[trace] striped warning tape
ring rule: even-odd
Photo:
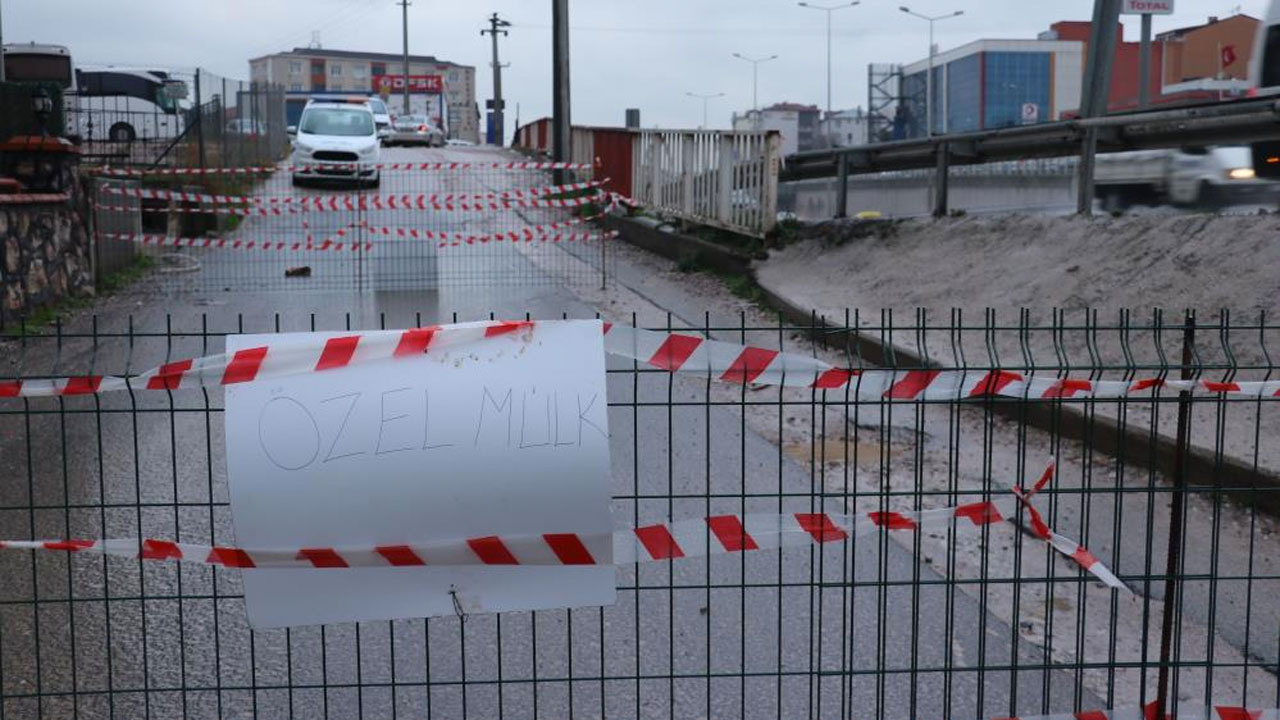
[[[535,198],[435,200],[426,195],[404,196],[340,196],[301,198],[299,203],[251,206],[211,203],[199,206],[177,205],[168,209],[174,212],[271,217],[302,213],[343,212],[378,210],[414,210],[444,212],[476,212],[515,209],[573,209],[599,203],[601,199],[591,196],[564,199]],[[117,212],[134,212],[138,208],[115,204],[97,203],[95,209]]]
[[[349,194],[280,196],[252,196],[193,193],[170,189],[108,186],[101,188],[103,193],[142,199],[223,205],[294,205],[304,207],[321,207],[327,209],[355,209]],[[446,193],[357,196],[361,202],[376,209],[395,209],[403,207],[417,207],[421,204],[500,200],[530,199],[595,189],[609,181],[605,180],[573,183],[525,189],[478,193]]]
[[[615,237],[617,232],[561,232],[567,228],[585,223],[594,218],[576,218],[560,222],[483,235],[441,232],[411,228],[373,226],[366,223],[351,224],[332,233],[329,240],[318,242],[311,239],[294,241],[218,238],[179,237],[156,234],[144,234],[99,232],[96,236],[103,240],[125,241],[154,246],[275,251],[299,251],[322,250],[342,251],[371,250],[379,243],[343,241],[339,240],[358,233],[411,240],[435,241],[440,248],[504,242],[547,243],[585,242]]]
[[[436,172],[474,170],[513,171],[548,170],[592,170],[594,165],[587,163],[548,162],[469,163],[448,162],[426,163],[332,163],[297,165],[233,167],[229,168],[155,168],[147,169],[106,166],[96,170],[100,175],[122,177],[173,176],[241,175],[264,174],[278,172],[302,172],[362,169],[390,172],[413,171],[431,171]]]
[[[1161,718],[1156,702],[1151,702],[1144,706],[1137,706],[1109,709],[1058,713],[1034,716],[1016,716],[993,720],[1280,720],[1280,708],[1270,708],[1220,705],[1208,706],[1190,703],[1181,703],[1168,707]]]
[[[127,241],[143,245],[166,247],[226,249],[270,251],[324,251],[343,252],[372,251],[375,244],[368,242],[346,242],[326,240],[320,241],[277,241],[245,239],[178,237],[154,234],[140,234],[100,232],[98,238],[109,240]],[[341,236],[344,231],[339,231],[336,235]]]
[[[856,370],[836,368],[814,357],[711,340],[692,334],[644,330],[605,322],[603,326],[605,351],[669,372],[695,375],[733,384],[776,385],[848,392],[852,398],[868,401],[956,401],[994,397],[1040,400],[1092,398],[1109,399],[1163,390],[1259,398],[1280,398],[1280,381],[1242,381],[1174,380],[1161,377],[1126,381],[1106,381],[1026,376],[1012,371],[922,370]],[[132,389],[168,390],[222,385],[332,369],[350,364],[379,361],[480,341],[519,330],[530,331],[538,324],[560,321],[485,321],[405,330],[360,332],[335,340],[316,339],[312,344],[296,344],[288,350],[267,347],[180,361],[133,376],[89,376],[38,380],[24,379],[0,380],[0,397],[73,395]]]
[[[951,507],[917,511],[878,511],[850,515],[823,513],[717,515],[618,530],[609,535],[554,533],[531,535],[488,535],[422,544],[381,545],[369,547],[300,547],[281,549],[242,548],[137,538],[101,540],[73,539],[34,541],[0,541],[0,549],[78,552],[154,560],[170,560],[245,568],[340,568],[420,565],[447,566],[476,565],[599,565],[610,547],[615,565],[838,543],[879,532],[918,531],[976,528],[1015,519],[1019,502],[1031,509],[1030,498],[1048,482],[1055,470],[1052,461],[1030,491],[1015,490],[1017,497],[983,500]],[[1063,544],[1049,542],[1052,547],[1108,586],[1127,591],[1126,585],[1084,547],[1060,535]]]

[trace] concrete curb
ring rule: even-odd
[[[649,219],[608,216],[603,219],[605,227],[619,232],[622,239],[631,244],[677,262],[691,259],[697,261],[700,266],[709,267],[723,273],[749,275],[752,258],[746,254],[694,237],[680,233],[661,229],[661,224]]]
[[[629,243],[676,261],[691,256],[720,271],[747,274],[757,285],[765,302],[796,327],[812,327],[808,335],[829,345],[848,348],[849,353],[877,366],[908,368],[945,368],[941,363],[927,362],[914,352],[862,332],[833,325],[792,302],[758,281],[749,257],[699,239],[642,225],[631,219],[610,218],[605,222]],[[1076,406],[1059,403],[1032,403],[992,400],[988,405],[992,412],[1067,439],[1078,441],[1118,460],[1172,476],[1175,471],[1176,439],[1131,427],[1122,427],[1115,419],[1087,414]],[[1242,503],[1280,517],[1280,492],[1254,493],[1250,488],[1269,490],[1280,488],[1280,476],[1234,458],[1216,454],[1213,450],[1191,446],[1186,453],[1186,473],[1194,485],[1231,488],[1223,492]]]

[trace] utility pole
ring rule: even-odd
[[[2,0],[0,0],[0,82],[4,82],[6,78],[3,55],[3,11]]]
[[[706,129],[708,125],[708,108],[710,100],[723,97],[725,93],[702,94],[686,92],[687,96],[701,100],[703,105],[702,116],[702,124],[700,129]]]
[[[1120,0],[1095,0],[1090,39],[1087,51],[1086,68],[1082,98],[1081,117],[1086,118],[1101,116],[1107,113],[1120,10]],[[1087,128],[1084,133],[1077,179],[1077,212],[1082,215],[1091,215],[1094,199],[1094,173],[1098,135],[1097,128]],[[1165,678],[1161,678],[1158,686],[1159,698],[1158,711],[1163,712]]]
[[[827,67],[826,71],[827,87],[827,97],[826,108],[828,116],[833,112],[832,99],[832,16],[835,11],[860,5],[860,0],[853,1],[829,6],[816,5],[808,2],[799,2],[798,5],[805,8],[823,11],[826,13],[826,24],[827,36],[826,45]]]
[[[403,80],[404,84],[403,89],[403,113],[407,115],[411,113],[410,101],[410,75],[409,52],[408,15],[409,0],[399,0],[398,4],[402,7],[403,15]]]
[[[1152,41],[1152,15],[1144,12],[1141,16],[1141,33],[1139,67],[1139,99],[1138,103],[1140,109],[1148,109],[1150,102],[1150,84]],[[1163,75],[1160,83],[1163,87]]]
[[[964,14],[963,9],[950,13],[933,16],[924,15],[913,11],[905,6],[900,6],[899,11],[927,21],[929,26],[928,69],[926,75],[926,136],[933,136],[935,128],[934,116],[935,112],[933,100],[933,82],[935,53],[934,30],[935,22],[956,17]]]
[[[570,76],[569,59],[569,9],[568,0],[552,0],[553,32],[553,160],[560,162],[567,162],[571,160]]]
[[[755,123],[758,128],[759,122],[758,81],[758,70],[761,63],[768,62],[777,59],[779,56],[775,54],[767,57],[758,58],[750,57],[737,53],[733,53],[734,57],[752,64],[753,74],[753,90],[752,109],[756,115],[756,119]]]
[[[499,34],[505,36],[509,34],[504,28],[509,27],[512,23],[501,19],[495,11],[489,18],[490,30],[480,30],[482,36],[488,34],[492,36],[493,102],[493,134],[494,144],[500,147],[505,144],[504,115],[501,75],[503,66],[500,62],[498,39]]]

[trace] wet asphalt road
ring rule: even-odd
[[[975,667],[1040,663],[1040,655],[965,594],[939,582],[914,588],[906,581],[942,578],[894,542],[851,546],[619,568],[619,601],[613,607],[251,632],[246,624],[237,571],[54,555],[0,553],[0,719],[32,718],[747,717],[973,717],[1069,707],[1077,699],[1071,676],[1055,671],[978,671]],[[172,358],[220,352],[225,332],[392,327],[488,317],[594,317],[596,312],[527,260],[529,251],[493,244],[418,253],[399,248],[353,260],[316,254],[280,257],[199,250],[172,257],[136,290],[104,303],[95,324],[85,316],[55,337],[7,349],[5,375],[136,372]],[[0,402],[0,538],[161,536],[231,543],[220,392],[179,391],[168,397],[150,394]],[[707,404],[704,382],[625,372],[631,365],[611,358],[609,384],[614,510],[619,525],[717,513],[808,511],[814,507],[814,478],[769,441],[750,431],[732,409]],[[237,231],[242,238],[330,237],[359,223],[456,232],[487,232],[547,218],[371,210],[361,217],[334,214],[251,219]],[[480,172],[469,176],[386,176],[381,194],[487,191],[547,182]],[[391,150],[383,159],[492,159],[490,150]],[[278,197],[331,194],[332,189],[293,190],[277,176],[259,192]],[[680,312],[694,307],[677,289],[659,301]],[[283,268],[310,264],[312,275],[286,284]],[[956,669],[949,675],[912,671],[945,663]],[[848,590],[848,579],[883,583]],[[554,247],[541,257],[544,266],[557,263]]]

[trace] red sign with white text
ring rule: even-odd
[[[414,93],[433,93],[438,94],[443,92],[443,76],[434,74],[430,75],[409,75],[409,92]],[[404,75],[393,75],[389,74],[374,77],[374,90],[379,92],[386,90],[393,92],[403,92],[405,86]]]

